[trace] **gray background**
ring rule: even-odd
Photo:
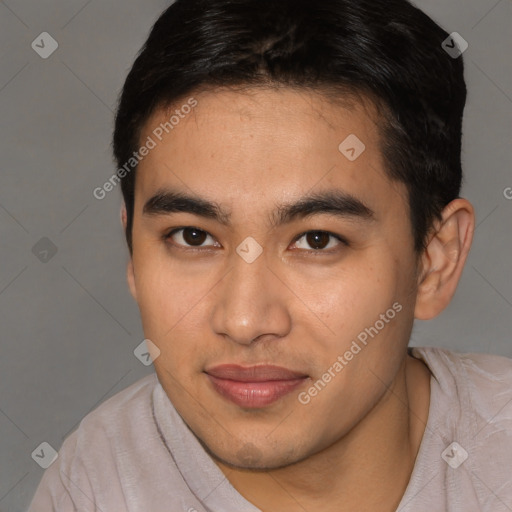
[[[44,471],[31,458],[32,451],[44,440],[58,450],[64,438],[75,428],[82,417],[106,399],[153,370],[137,361],[132,351],[144,339],[137,308],[128,291],[124,276],[127,257],[119,216],[122,195],[118,189],[99,202],[91,193],[116,171],[109,151],[115,101],[127,72],[155,19],[170,2],[162,0],[86,1],[0,0],[0,238],[0,323],[2,332],[0,366],[0,511],[17,512],[25,510]],[[503,191],[512,185],[511,162],[512,77],[510,68],[512,4],[510,0],[422,0],[415,3],[450,32],[457,31],[470,43],[464,55],[469,95],[465,118],[463,155],[466,177],[463,193],[476,207],[477,226],[473,248],[454,300],[444,313],[431,322],[416,322],[411,345],[437,345],[460,351],[488,352],[512,357],[511,330],[512,326],[511,225],[512,200],[506,198]],[[30,47],[33,40],[45,30],[59,42],[58,50],[45,61]],[[33,248],[43,236],[49,238],[58,251],[41,262],[40,245]]]

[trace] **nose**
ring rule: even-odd
[[[236,343],[243,345],[249,345],[258,340],[284,337],[289,333],[291,326],[289,303],[292,299],[286,287],[276,275],[276,271],[268,267],[266,259],[263,254],[250,264],[235,254],[232,269],[221,282],[216,294],[211,320],[212,328],[216,334],[224,336]]]

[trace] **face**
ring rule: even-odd
[[[370,104],[356,102],[350,107],[335,106],[317,93],[256,89],[242,93],[229,91],[196,94],[197,105],[158,140],[158,127],[173,115],[160,110],[147,122],[141,141],[151,137],[157,144],[139,164],[136,181],[133,229],[133,257],[129,267],[129,283],[140,308],[144,334],[160,351],[153,363],[160,382],[181,416],[209,451],[221,461],[243,468],[277,468],[301,460],[330,446],[351,431],[383,396],[386,384],[392,383],[404,358],[413,322],[417,271],[405,186],[391,181],[385,175],[375,114]]]

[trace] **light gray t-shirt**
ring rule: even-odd
[[[77,429],[64,441],[57,459],[45,472],[28,512],[260,512],[236,491],[177,413],[154,373],[138,381],[106,401],[84,418]],[[458,354],[438,348],[412,348],[410,354],[424,361],[431,371],[431,400],[428,421],[410,481],[397,512],[512,512],[512,359],[480,354]]]

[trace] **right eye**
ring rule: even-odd
[[[212,241],[215,239],[205,231],[191,226],[174,229],[165,235],[163,239],[184,248],[191,247],[209,247],[202,245],[209,237]],[[214,242],[218,245],[218,243]]]

